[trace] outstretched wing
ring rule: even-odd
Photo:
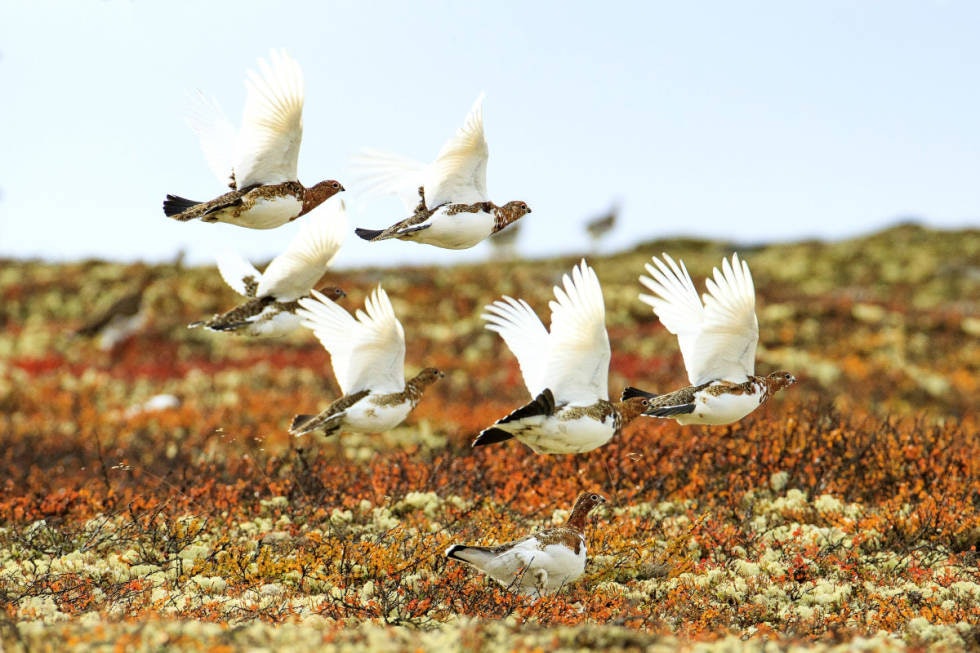
[[[187,122],[198,137],[208,166],[217,178],[224,184],[230,184],[235,162],[237,130],[227,117],[216,99],[198,91],[190,98]]]
[[[424,182],[427,207],[431,209],[445,203],[459,203],[470,204],[489,200],[486,185],[486,173],[488,157],[488,148],[484,133],[482,103],[485,96],[481,93],[472,107],[462,128],[458,129],[454,137],[445,143],[436,159],[429,167]]]
[[[258,290],[258,296],[271,295],[284,302],[307,295],[313,289],[344,242],[349,226],[343,199],[334,197],[313,210],[301,223],[298,233],[283,252],[270,263],[263,274]]]
[[[229,250],[223,250],[216,255],[216,262],[220,275],[227,285],[240,295],[247,297],[257,297],[256,292],[262,276],[253,265],[237,253]]]
[[[370,149],[366,149],[352,158],[351,169],[355,185],[360,195],[367,197],[382,195],[396,195],[403,203],[407,211],[411,211],[418,205],[419,199],[418,188],[425,183],[427,165],[416,160],[396,154]]]
[[[404,331],[384,290],[380,286],[367,298],[365,310],[357,309],[356,318],[314,289],[312,298],[300,298],[297,313],[303,320],[302,324],[311,329],[330,355],[335,376],[343,392],[349,394],[363,390],[379,393],[394,393],[404,390],[404,366],[405,348]]]
[[[678,337],[678,341],[691,384],[698,385],[719,379],[741,382],[754,370],[755,347],[758,339],[758,331],[754,309],[754,289],[747,265],[734,256],[735,268],[726,260],[722,263],[724,272],[714,271],[715,280],[707,283],[711,292],[704,294],[704,305],[683,262],[679,264],[666,254],[662,254],[663,260],[654,257],[646,269],[651,277],[640,276],[641,283],[655,294],[651,295],[641,294],[640,299],[651,306],[666,328]]]
[[[549,334],[540,320],[526,301],[506,296],[486,306],[482,317],[487,323],[486,328],[499,334],[517,359],[526,386],[532,397],[538,396],[546,387],[545,382],[549,345]]]
[[[652,257],[652,264],[646,263],[645,268],[650,277],[642,276],[638,280],[655,295],[640,294],[640,300],[650,305],[666,329],[677,337],[691,384],[697,386],[700,382],[695,380],[700,377],[700,368],[696,374],[694,365],[698,358],[697,347],[697,340],[701,332],[704,319],[704,307],[683,261],[678,263],[664,252],[663,259]]]
[[[551,316],[550,352],[544,384],[553,391],[557,403],[593,404],[597,399],[608,400],[608,376],[611,352],[605,324],[604,304],[601,287],[594,271],[584,259],[573,270],[571,276],[563,274],[562,285],[554,288],[556,299],[550,302]]]
[[[302,72],[297,62],[283,50],[270,52],[270,64],[260,58],[259,63],[260,74],[249,70],[246,82],[247,93],[242,124],[238,139],[235,172],[238,188],[244,188],[254,184],[273,184],[297,180],[297,165],[302,133],[302,115],[304,99],[304,84]]]
[[[723,259],[722,269],[714,268],[713,277],[706,280],[707,293],[703,295],[705,310],[704,325],[697,344],[699,351],[714,353],[698,362],[703,369],[702,376],[737,381],[754,374],[754,366],[759,334],[755,306],[755,293],[753,281],[747,262],[739,260],[738,254],[733,254],[731,261]]]

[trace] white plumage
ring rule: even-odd
[[[333,198],[314,210],[300,225],[298,232],[282,253],[275,257],[261,274],[247,261],[235,253],[226,251],[217,256],[218,269],[222,277],[231,288],[242,295],[246,295],[245,278],[251,276],[257,284],[256,297],[272,296],[281,301],[290,301],[308,295],[341,248],[350,227],[343,199]]]
[[[451,550],[454,557],[470,564],[486,574],[505,587],[512,587],[522,594],[541,595],[553,592],[581,576],[584,572],[587,558],[584,537],[578,552],[561,543],[544,544],[534,535],[513,544],[510,548],[502,551],[472,547],[468,548],[456,547]]]
[[[219,179],[226,182],[233,171],[239,189],[258,184],[267,185],[297,180],[298,155],[302,138],[302,114],[304,102],[304,83],[301,67],[283,50],[271,50],[269,62],[259,58],[259,72],[248,70],[246,82],[247,92],[241,127],[236,130],[215,99],[198,94],[189,117],[190,124],[199,137],[206,160]]]
[[[549,302],[551,313],[550,334],[526,301],[505,297],[490,304],[483,315],[488,329],[499,333],[518,361],[526,386],[533,397],[547,388],[551,389],[557,404],[568,403],[588,406],[600,399],[608,400],[608,371],[611,354],[605,323],[605,313],[601,287],[594,271],[583,259],[570,275],[563,275],[562,285],[553,287],[556,299]]]
[[[650,276],[641,276],[640,281],[653,295],[641,294],[640,299],[651,306],[667,330],[676,334],[691,386],[660,395],[629,387],[624,390],[623,399],[641,397],[649,400],[644,415],[674,419],[681,424],[728,424],[745,417],[778,391],[794,384],[796,380],[790,372],[778,371],[761,378],[753,373],[759,333],[755,309],[755,289],[748,265],[735,254],[729,259],[724,259],[720,270],[716,267],[706,282],[707,292],[700,298],[683,262],[676,262],[665,253],[662,259],[655,257],[645,267]]]
[[[386,292],[379,285],[367,299],[364,310],[358,309],[355,317],[315,290],[312,298],[299,299],[301,307],[297,312],[304,326],[311,329],[330,355],[334,374],[344,394],[349,395],[366,389],[379,394],[401,392],[405,386],[404,372],[405,344],[404,330],[394,311]]]
[[[655,257],[645,267],[651,277],[641,276],[639,281],[656,295],[641,294],[640,299],[652,307],[667,330],[678,337],[678,341],[690,382],[694,386],[720,379],[740,384],[754,374],[755,357],[759,334],[755,308],[755,290],[748,265],[734,254],[730,261],[724,258],[721,271],[716,267],[706,283],[708,292],[703,295],[703,304],[683,263],[676,263],[668,254],[663,254],[663,261]]]
[[[461,128],[444,144],[435,160],[427,164],[400,155],[373,150],[366,150],[354,160],[354,169],[366,195],[394,194],[400,197],[409,211],[419,203],[418,188],[424,186],[427,207],[431,209],[447,203],[469,204],[488,201],[486,175],[489,152],[484,132],[482,103],[485,96],[481,93],[474,103]]]

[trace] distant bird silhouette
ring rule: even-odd
[[[428,165],[397,155],[368,150],[354,161],[367,194],[399,194],[413,215],[385,229],[377,230],[358,228],[354,232],[364,240],[375,241],[396,238],[451,249],[462,249],[471,247],[532,211],[524,201],[512,201],[500,206],[490,201],[486,186],[488,147],[483,133],[482,93],[473,106],[464,125],[443,147],[435,161]],[[415,204],[415,192],[419,199]]]
[[[110,351],[144,327],[149,319],[144,304],[144,296],[147,289],[153,282],[155,277],[152,271],[148,269],[143,271],[135,287],[117,299],[104,310],[98,313],[84,325],[76,330],[73,335],[88,338],[98,337],[100,350]]]
[[[551,302],[551,329],[550,334],[526,301],[505,297],[487,306],[483,317],[488,323],[487,328],[498,332],[518,360],[525,384],[533,399],[480,433],[472,444],[476,447],[516,438],[538,453],[577,453],[592,450],[606,443],[646,408],[647,401],[641,397],[613,404],[608,399],[608,376],[610,357],[602,291],[595,273],[583,259],[554,291],[557,300]]]
[[[297,164],[302,135],[302,116],[304,101],[303,75],[298,63],[282,51],[273,50],[270,55],[271,65],[259,59],[261,75],[250,71],[246,82],[247,94],[241,129],[237,133],[213,100],[201,97],[191,125],[198,131],[208,163],[220,178],[230,174],[232,191],[209,201],[201,202],[168,194],[162,206],[166,215],[180,221],[199,219],[206,222],[223,222],[253,229],[275,228],[309,212],[344,188],[336,180],[326,180],[307,188],[298,181]]]
[[[630,387],[623,390],[623,399],[642,397],[650,402],[643,415],[674,419],[681,424],[727,424],[745,417],[778,391],[794,384],[796,380],[790,372],[780,371],[761,377],[754,374],[755,357],[758,338],[754,285],[748,265],[734,254],[730,260],[723,259],[722,270],[714,269],[702,301],[683,262],[677,263],[665,253],[662,261],[655,256],[645,267],[651,277],[641,276],[639,281],[655,295],[640,294],[640,299],[651,306],[667,330],[677,336],[691,386],[667,394],[657,395]]]
[[[445,551],[446,557],[464,562],[483,572],[502,585],[523,594],[542,596],[560,589],[583,575],[587,558],[585,531],[588,516],[592,509],[606,502],[602,494],[583,492],[577,498],[567,520],[563,526],[540,531],[522,539],[494,546],[453,545]]]
[[[318,430],[328,437],[342,429],[370,433],[387,431],[401,423],[415,407],[428,386],[444,375],[436,368],[426,368],[409,381],[404,380],[405,341],[403,327],[397,318],[386,292],[379,286],[367,299],[364,310],[358,310],[355,317],[315,290],[312,298],[299,299],[301,307],[297,313],[303,320],[303,325],[311,329],[329,353],[334,374],[344,395],[317,415],[296,415],[291,424],[290,433],[297,436]]]
[[[618,204],[613,204],[606,212],[592,219],[586,223],[585,228],[592,242],[593,249],[597,248],[600,241],[612,231],[615,227],[619,212],[619,208]]]
[[[213,331],[230,332],[242,335],[280,337],[300,327],[301,318],[296,315],[299,298],[307,296],[322,277],[344,241],[349,226],[343,200],[337,198],[320,207],[302,223],[297,234],[284,251],[271,261],[262,274],[239,254],[224,252],[218,259],[219,272],[230,287],[249,300],[232,309],[207,320],[189,324],[190,328],[203,327]],[[328,285],[319,288],[334,300],[346,296],[342,290]]]

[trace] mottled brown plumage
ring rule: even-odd
[[[207,202],[199,202],[168,194],[163,206],[164,212],[167,216],[179,221],[187,221],[198,218],[205,222],[234,221],[250,211],[255,205],[257,201],[285,197],[292,197],[303,204],[300,212],[288,219],[294,220],[312,210],[337,193],[344,190],[343,186],[335,180],[325,180],[307,189],[299,181],[290,181],[278,184],[266,185],[254,185],[229,192]]]
[[[427,387],[445,375],[435,368],[426,368],[405,383],[405,388],[401,392],[381,394],[372,394],[368,388],[337,399],[318,415],[298,415],[294,417],[289,432],[293,435],[299,436],[313,431],[322,430],[324,436],[330,436],[344,427],[356,426],[349,423],[349,411],[354,410],[361,416],[366,416],[370,419],[379,418],[381,413],[391,410],[397,411],[407,409],[405,412],[412,410],[418,403]],[[358,427],[351,430],[363,430]]]
[[[202,327],[216,331],[234,331],[250,325],[250,320],[264,313],[270,318],[281,313],[295,313],[300,306],[298,300],[284,301],[279,301],[273,296],[254,297],[257,283],[250,276],[245,280],[247,296],[254,298],[223,313],[215,314],[211,319],[189,323],[188,328]],[[346,296],[345,292],[339,288],[331,286],[327,286],[317,290],[335,301]]]
[[[84,337],[92,337],[99,334],[113,323],[119,320],[125,320],[134,318],[141,312],[144,294],[149,285],[153,282],[154,276],[152,272],[148,271],[143,273],[136,288],[117,299],[103,311],[75,331],[74,335]]]
[[[627,386],[621,397],[625,400],[632,398],[646,398],[648,406],[641,414],[657,417],[669,417],[693,413],[696,409],[700,397],[748,396],[753,395],[758,397],[758,405],[762,405],[773,395],[780,390],[792,385],[797,381],[793,375],[785,371],[776,371],[764,377],[753,375],[745,382],[739,383],[721,380],[694,386],[688,386],[666,394],[658,395]]]

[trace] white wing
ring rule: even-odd
[[[755,294],[753,280],[747,263],[734,254],[731,260],[723,259],[722,271],[714,268],[713,277],[706,280],[707,293],[703,295],[705,310],[705,319],[702,333],[698,340],[698,352],[714,352],[709,356],[698,359],[697,367],[702,369],[701,376],[731,380],[743,380],[754,373],[754,365],[759,333],[755,307]]]
[[[324,273],[344,242],[349,227],[343,198],[332,198],[315,209],[304,218],[297,234],[284,251],[272,261],[263,273],[257,292],[258,296],[272,295],[281,301],[287,301],[307,295]]]
[[[554,288],[556,299],[548,303],[551,310],[551,346],[545,381],[545,385],[553,390],[556,401],[590,405],[598,399],[608,400],[608,376],[611,353],[605,322],[604,303],[600,284],[595,273],[583,259],[570,276],[564,274],[561,285]]]
[[[216,99],[198,91],[189,99],[187,122],[198,137],[208,166],[219,180],[224,184],[229,184],[235,163],[237,130],[227,117]]]
[[[482,106],[484,95],[481,93],[470,110],[463,127],[457,130],[456,135],[445,143],[435,161],[429,166],[424,183],[426,196],[426,205],[430,209],[445,203],[472,203],[488,201],[486,185],[486,173],[488,157],[488,148],[484,134]]]
[[[247,94],[241,129],[238,139],[235,172],[238,188],[244,188],[254,184],[272,184],[297,180],[297,163],[302,134],[302,114],[304,99],[304,84],[302,72],[297,62],[284,51],[272,50],[270,54],[271,64],[259,59],[260,75],[250,70],[246,82]]]
[[[226,284],[239,294],[246,297],[250,296],[246,289],[245,279],[250,276],[255,284],[260,282],[262,275],[252,264],[235,252],[228,250],[217,253],[215,258],[219,272]]]
[[[355,318],[317,291],[312,291],[313,298],[302,298],[297,313],[303,320],[302,324],[311,329],[330,355],[335,376],[343,392],[350,394],[366,389],[379,393],[401,392],[404,388],[404,368],[405,344],[403,327],[395,315],[389,299],[380,285],[366,300],[366,311],[358,309]]]
[[[396,154],[376,150],[366,149],[352,159],[351,170],[359,194],[366,196],[389,195],[397,195],[404,205],[407,211],[412,211],[419,203],[418,187],[424,184],[426,175],[427,165],[416,160]]]
[[[758,338],[758,329],[754,309],[754,289],[747,264],[739,261],[737,255],[733,256],[734,270],[728,260],[723,261],[724,274],[715,269],[715,281],[708,281],[709,292],[704,295],[705,300],[703,304],[683,263],[678,264],[665,253],[662,261],[654,256],[653,265],[647,264],[646,269],[652,278],[640,276],[641,283],[656,295],[641,294],[640,299],[651,306],[666,328],[677,337],[691,385],[698,385],[719,379],[742,383],[754,370],[755,350]]]
[[[639,281],[656,295],[640,294],[640,300],[651,306],[665,328],[671,333],[677,336],[679,345],[691,383],[695,385],[700,384],[695,379],[700,377],[694,372],[693,363],[697,356],[697,340],[701,333],[704,319],[704,307],[683,261],[679,264],[664,252],[662,260],[656,257],[651,258],[654,265],[646,264],[645,269],[651,277],[641,276]]]
[[[517,300],[507,296],[486,306],[482,317],[487,323],[486,328],[499,334],[517,359],[526,386],[532,397],[536,396],[547,387],[544,382],[548,357],[549,343],[549,334],[540,320],[528,304],[523,300]]]

